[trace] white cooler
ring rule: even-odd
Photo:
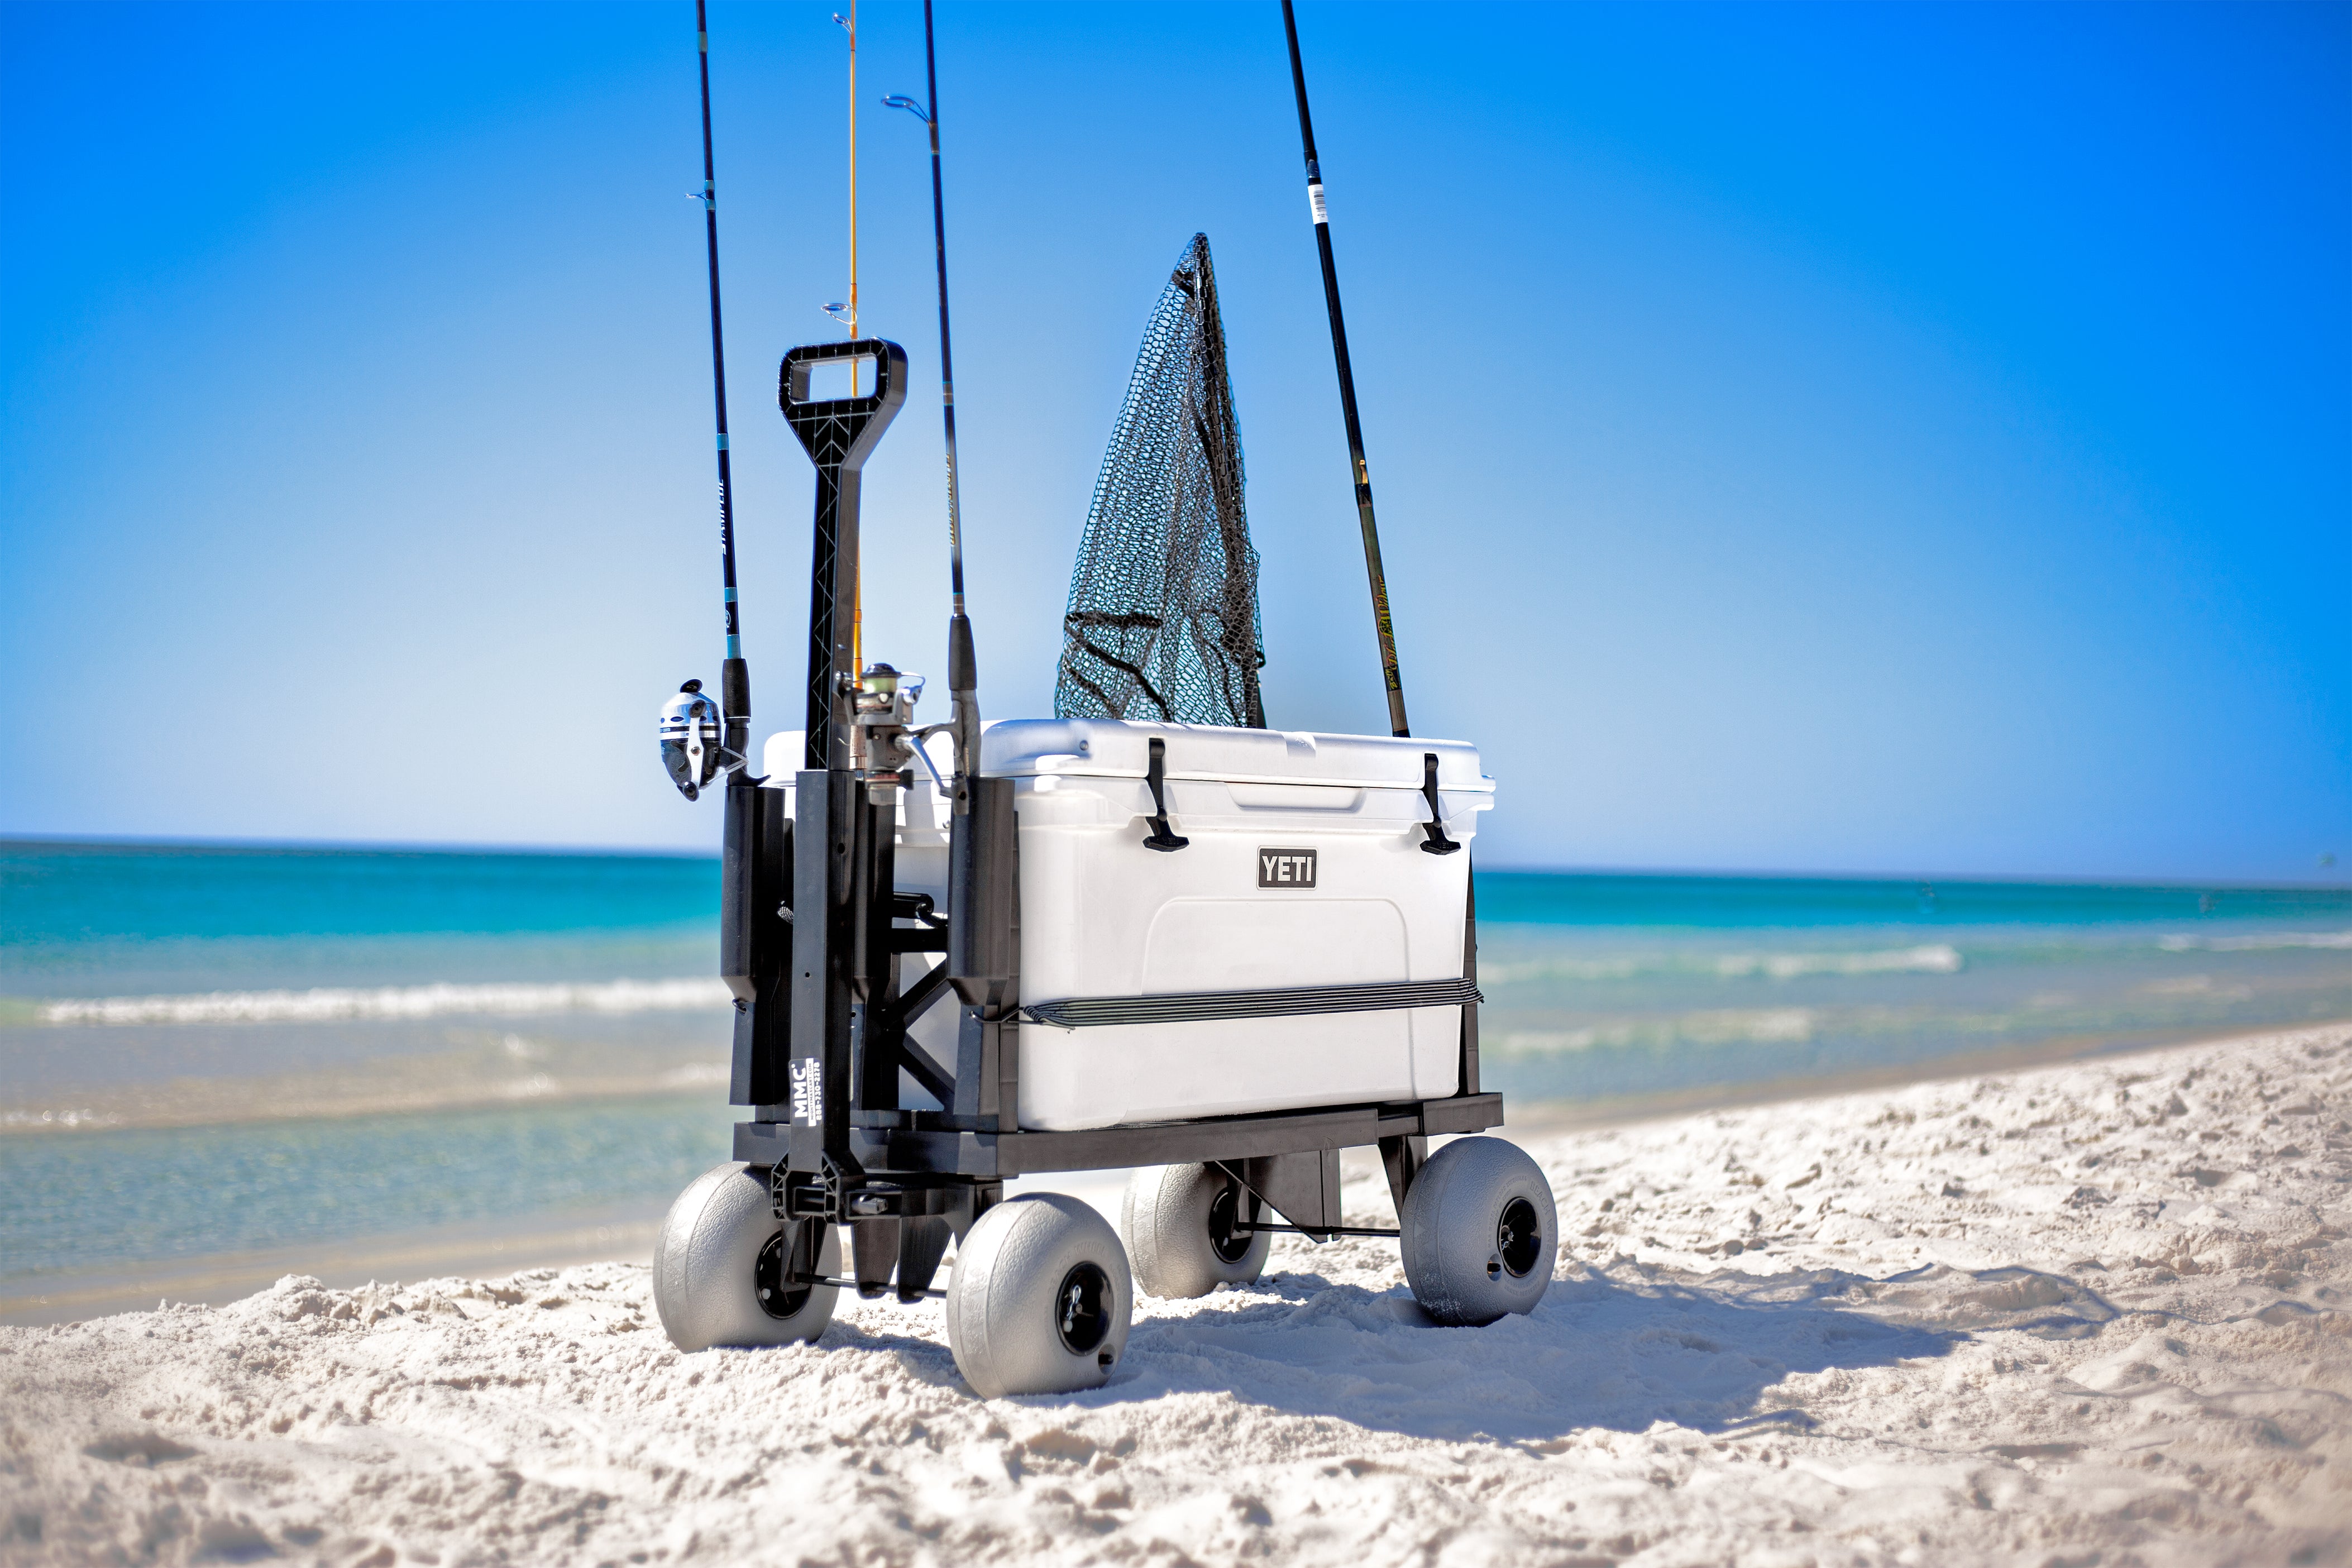
[[[1461,978],[1470,855],[1425,853],[1424,755],[1435,754],[1446,835],[1467,847],[1494,792],[1473,746],[1459,742],[1092,720],[1006,721],[988,728],[982,745],[984,773],[1015,778],[1020,850],[1020,994],[1024,1011],[1062,1001]],[[1323,1105],[1448,1096],[1459,1090],[1459,1004],[1393,1010],[1062,1027],[1033,1020],[1021,1027],[1018,1118],[1024,1129],[1061,1130]],[[1147,848],[1149,742],[1163,741],[1167,814],[1189,847],[1171,853]]]
[[[1054,1131],[1318,1106],[1444,1097],[1459,1091],[1460,1004],[1322,1014],[1061,1026],[1033,1013],[1058,1003],[1308,987],[1459,980],[1463,975],[1471,840],[1495,790],[1467,742],[1093,720],[992,722],[982,737],[982,773],[1015,779],[1020,872],[1020,1126]],[[902,814],[898,886],[944,896],[945,805],[922,774]],[[1147,848],[1149,742],[1163,742],[1167,816],[1188,847],[1170,853]],[[1434,754],[1444,829],[1464,852],[1425,853],[1424,757]],[[934,1008],[915,1037],[952,1062],[951,1009]],[[772,740],[766,765],[780,784],[798,763],[797,733]]]

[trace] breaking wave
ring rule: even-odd
[[[1790,952],[1753,955],[1725,955],[1715,960],[1715,972],[1728,978],[1759,973],[1777,980],[1810,974],[1855,974],[1906,972],[1941,973],[1956,973],[1965,966],[1961,953],[1948,943],[1929,943],[1905,949],[1850,953],[1819,952]]]
[[[1485,1049],[1507,1059],[1523,1059],[1601,1048],[1645,1047],[1658,1051],[1681,1045],[1798,1044],[1812,1038],[1822,1020],[1813,1010],[1802,1008],[1706,1010],[1664,1019],[1621,1021],[1556,1031],[1514,1031],[1498,1035]]]
[[[2296,931],[2213,937],[2189,935],[2168,935],[2160,939],[2159,945],[2168,952],[2198,951],[2233,952],[2292,949],[2352,949],[2352,931]]]
[[[408,986],[233,992],[61,1000],[41,1005],[38,1016],[44,1024],[100,1026],[318,1023],[365,1020],[409,1021],[460,1015],[514,1016],[570,1013],[621,1014],[716,1009],[730,1002],[727,985],[713,977],[649,981],[624,980],[582,984],[437,984]]]
[[[1556,956],[1531,961],[1481,963],[1481,980],[1497,983],[1550,978],[1583,980],[1622,979],[1643,973],[1696,973],[1728,979],[1757,977],[1782,980],[1811,975],[1855,975],[1905,973],[1951,974],[1966,967],[1962,953],[1949,943],[1937,942],[1905,948],[1858,952],[1783,952],[1717,954],[1662,952],[1654,954],[1595,958]]]

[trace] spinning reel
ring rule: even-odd
[[[719,703],[702,690],[699,679],[690,679],[662,708],[658,721],[658,742],[663,763],[672,782],[688,800],[695,801],[723,768],[742,765],[744,757],[722,745],[723,720]]]

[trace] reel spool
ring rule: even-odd
[[[903,673],[886,662],[866,665],[851,689],[853,770],[869,773],[896,773],[913,764],[924,735],[908,733],[914,723],[914,710],[927,681],[920,674]],[[922,758],[926,768],[931,767],[928,757]]]
[[[702,691],[700,680],[688,680],[662,708],[657,723],[661,756],[667,773],[684,797],[692,802],[717,775],[726,754],[721,743],[722,718],[718,701]]]

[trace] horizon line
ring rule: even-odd
[[[1478,868],[1485,874],[1575,877],[1612,877],[1771,881],[1829,881],[1964,885],[2021,885],[2248,890],[2281,889],[2352,894],[2352,881],[2219,880],[2210,879],[2025,873],[1827,870],[1508,864]],[[630,847],[484,843],[434,840],[409,841],[47,834],[0,831],[0,853],[17,847],[57,846],[99,848],[170,848],[261,852],[507,856],[719,860],[719,852],[652,847]]]

